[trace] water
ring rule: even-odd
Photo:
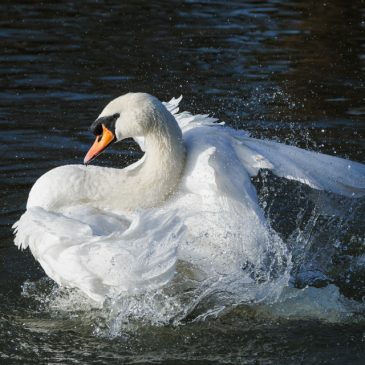
[[[97,1],[36,4],[28,2],[2,2],[0,6],[1,73],[0,138],[1,165],[0,188],[0,363],[23,363],[208,363],[286,364],[297,363],[362,364],[365,355],[364,306],[365,289],[364,200],[354,201],[317,192],[293,182],[285,182],[265,172],[254,179],[266,216],[292,253],[291,286],[280,301],[269,305],[245,303],[237,306],[231,303],[220,312],[202,319],[199,315],[212,305],[208,299],[179,321],[165,324],[151,322],[154,313],[158,313],[163,296],[144,298],[151,310],[150,315],[135,316],[142,301],[119,303],[120,314],[112,304],[104,310],[90,309],[77,293],[60,290],[48,279],[28,251],[21,253],[14,248],[11,226],[24,211],[29,189],[39,176],[53,167],[69,163],[80,163],[92,140],[88,127],[109,100],[128,91],[146,91],[164,100],[183,94],[183,109],[198,113],[210,113],[237,128],[248,130],[254,135],[364,162],[364,6],[362,1],[343,2],[277,1],[238,2],[212,1],[159,2],[134,1],[127,3]],[[129,141],[106,152],[96,163],[106,166],[127,165],[140,156],[138,149]]]

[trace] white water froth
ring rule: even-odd
[[[171,325],[176,326],[189,322],[196,322],[219,318],[229,315],[234,307],[240,310],[234,314],[245,316],[250,307],[249,318],[254,313],[257,320],[318,320],[334,323],[356,321],[362,318],[365,308],[364,304],[347,298],[340,294],[339,289],[334,285],[329,285],[323,288],[308,287],[301,289],[285,286],[279,281],[274,284],[251,287],[241,286],[238,291],[239,281],[231,278],[229,283],[223,279],[214,282],[210,281],[203,282],[198,285],[187,280],[183,283],[171,283],[166,287],[138,295],[115,298],[105,302],[102,308],[95,308],[95,304],[90,299],[77,289],[60,288],[46,277],[37,282],[26,282],[23,286],[23,296],[38,303],[38,309],[53,321],[57,321],[57,326],[62,329],[63,320],[65,328],[88,327],[94,336],[110,338],[124,337],[145,325],[160,326]],[[73,321],[75,325],[70,325],[69,321]],[[232,289],[230,293],[226,288]],[[36,326],[40,325],[37,321]]]

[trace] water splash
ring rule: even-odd
[[[94,335],[109,338],[122,337],[145,325],[160,326],[171,325],[176,326],[189,322],[200,322],[215,318],[223,318],[235,308],[249,308],[260,318],[285,318],[294,320],[312,318],[333,322],[353,321],[364,318],[365,305],[361,286],[361,274],[364,269],[364,242],[361,225],[363,221],[365,209],[364,199],[353,200],[313,190],[298,183],[277,178],[263,171],[254,182],[258,191],[260,202],[272,228],[268,227],[266,239],[258,260],[242,260],[240,270],[230,273],[210,272],[209,275],[193,263],[181,260],[177,262],[174,279],[165,286],[134,295],[110,297],[102,307],[98,306],[78,290],[59,287],[49,279],[44,278],[37,282],[26,282],[23,286],[23,297],[30,299],[39,315],[66,320],[65,326],[77,326]],[[226,240],[231,243],[243,239],[238,230],[226,229],[231,234],[220,235],[215,231],[214,239]]]

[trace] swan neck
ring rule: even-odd
[[[133,185],[130,191],[134,193],[138,198],[139,202],[132,208],[143,207],[150,207],[159,205],[170,195],[175,191],[180,181],[185,164],[185,148],[182,137],[182,133],[174,118],[170,115],[172,119],[160,123],[148,133],[144,136],[145,152],[145,159],[137,175],[133,176],[130,181]]]
[[[179,170],[180,175],[185,159],[185,150],[180,129],[176,125],[176,129],[169,126],[166,127],[159,130],[155,130],[149,133],[145,137],[145,152],[146,156],[145,167],[155,169],[163,175],[170,175],[173,178],[176,174],[175,170]]]

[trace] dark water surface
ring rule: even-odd
[[[75,363],[160,363],[329,364],[363,364],[365,360],[365,241],[364,237],[365,205],[363,200],[355,203],[338,199],[335,204],[342,211],[339,218],[315,216],[309,188],[303,191],[294,183],[285,185],[264,174],[255,179],[261,201],[273,226],[284,239],[301,229],[303,233],[296,243],[311,242],[304,258],[301,252],[294,256],[293,286],[325,288],[335,284],[342,296],[358,305],[357,313],[351,312],[351,320],[331,320],[290,316],[269,317],[260,315],[256,306],[242,305],[215,319],[196,321],[188,318],[178,325],[157,326],[147,323],[131,323],[107,337],[101,329],[109,325],[93,312],[73,310],[66,313],[47,302],[48,294],[55,297],[55,290],[29,252],[18,252],[13,243],[12,225],[24,211],[28,193],[35,180],[52,167],[81,162],[92,140],[88,127],[109,100],[128,91],[146,91],[164,100],[183,94],[182,108],[193,112],[210,113],[237,128],[249,130],[253,135],[364,162],[365,83],[365,6],[363,1],[251,1],[141,1],[119,2],[104,1],[64,2],[36,2],[2,1],[0,5],[0,211],[0,363],[68,364]],[[126,166],[140,155],[134,145],[126,143],[105,153],[98,164]],[[309,264],[315,273],[311,278],[300,275]],[[264,182],[269,178],[274,190],[268,191]]]

